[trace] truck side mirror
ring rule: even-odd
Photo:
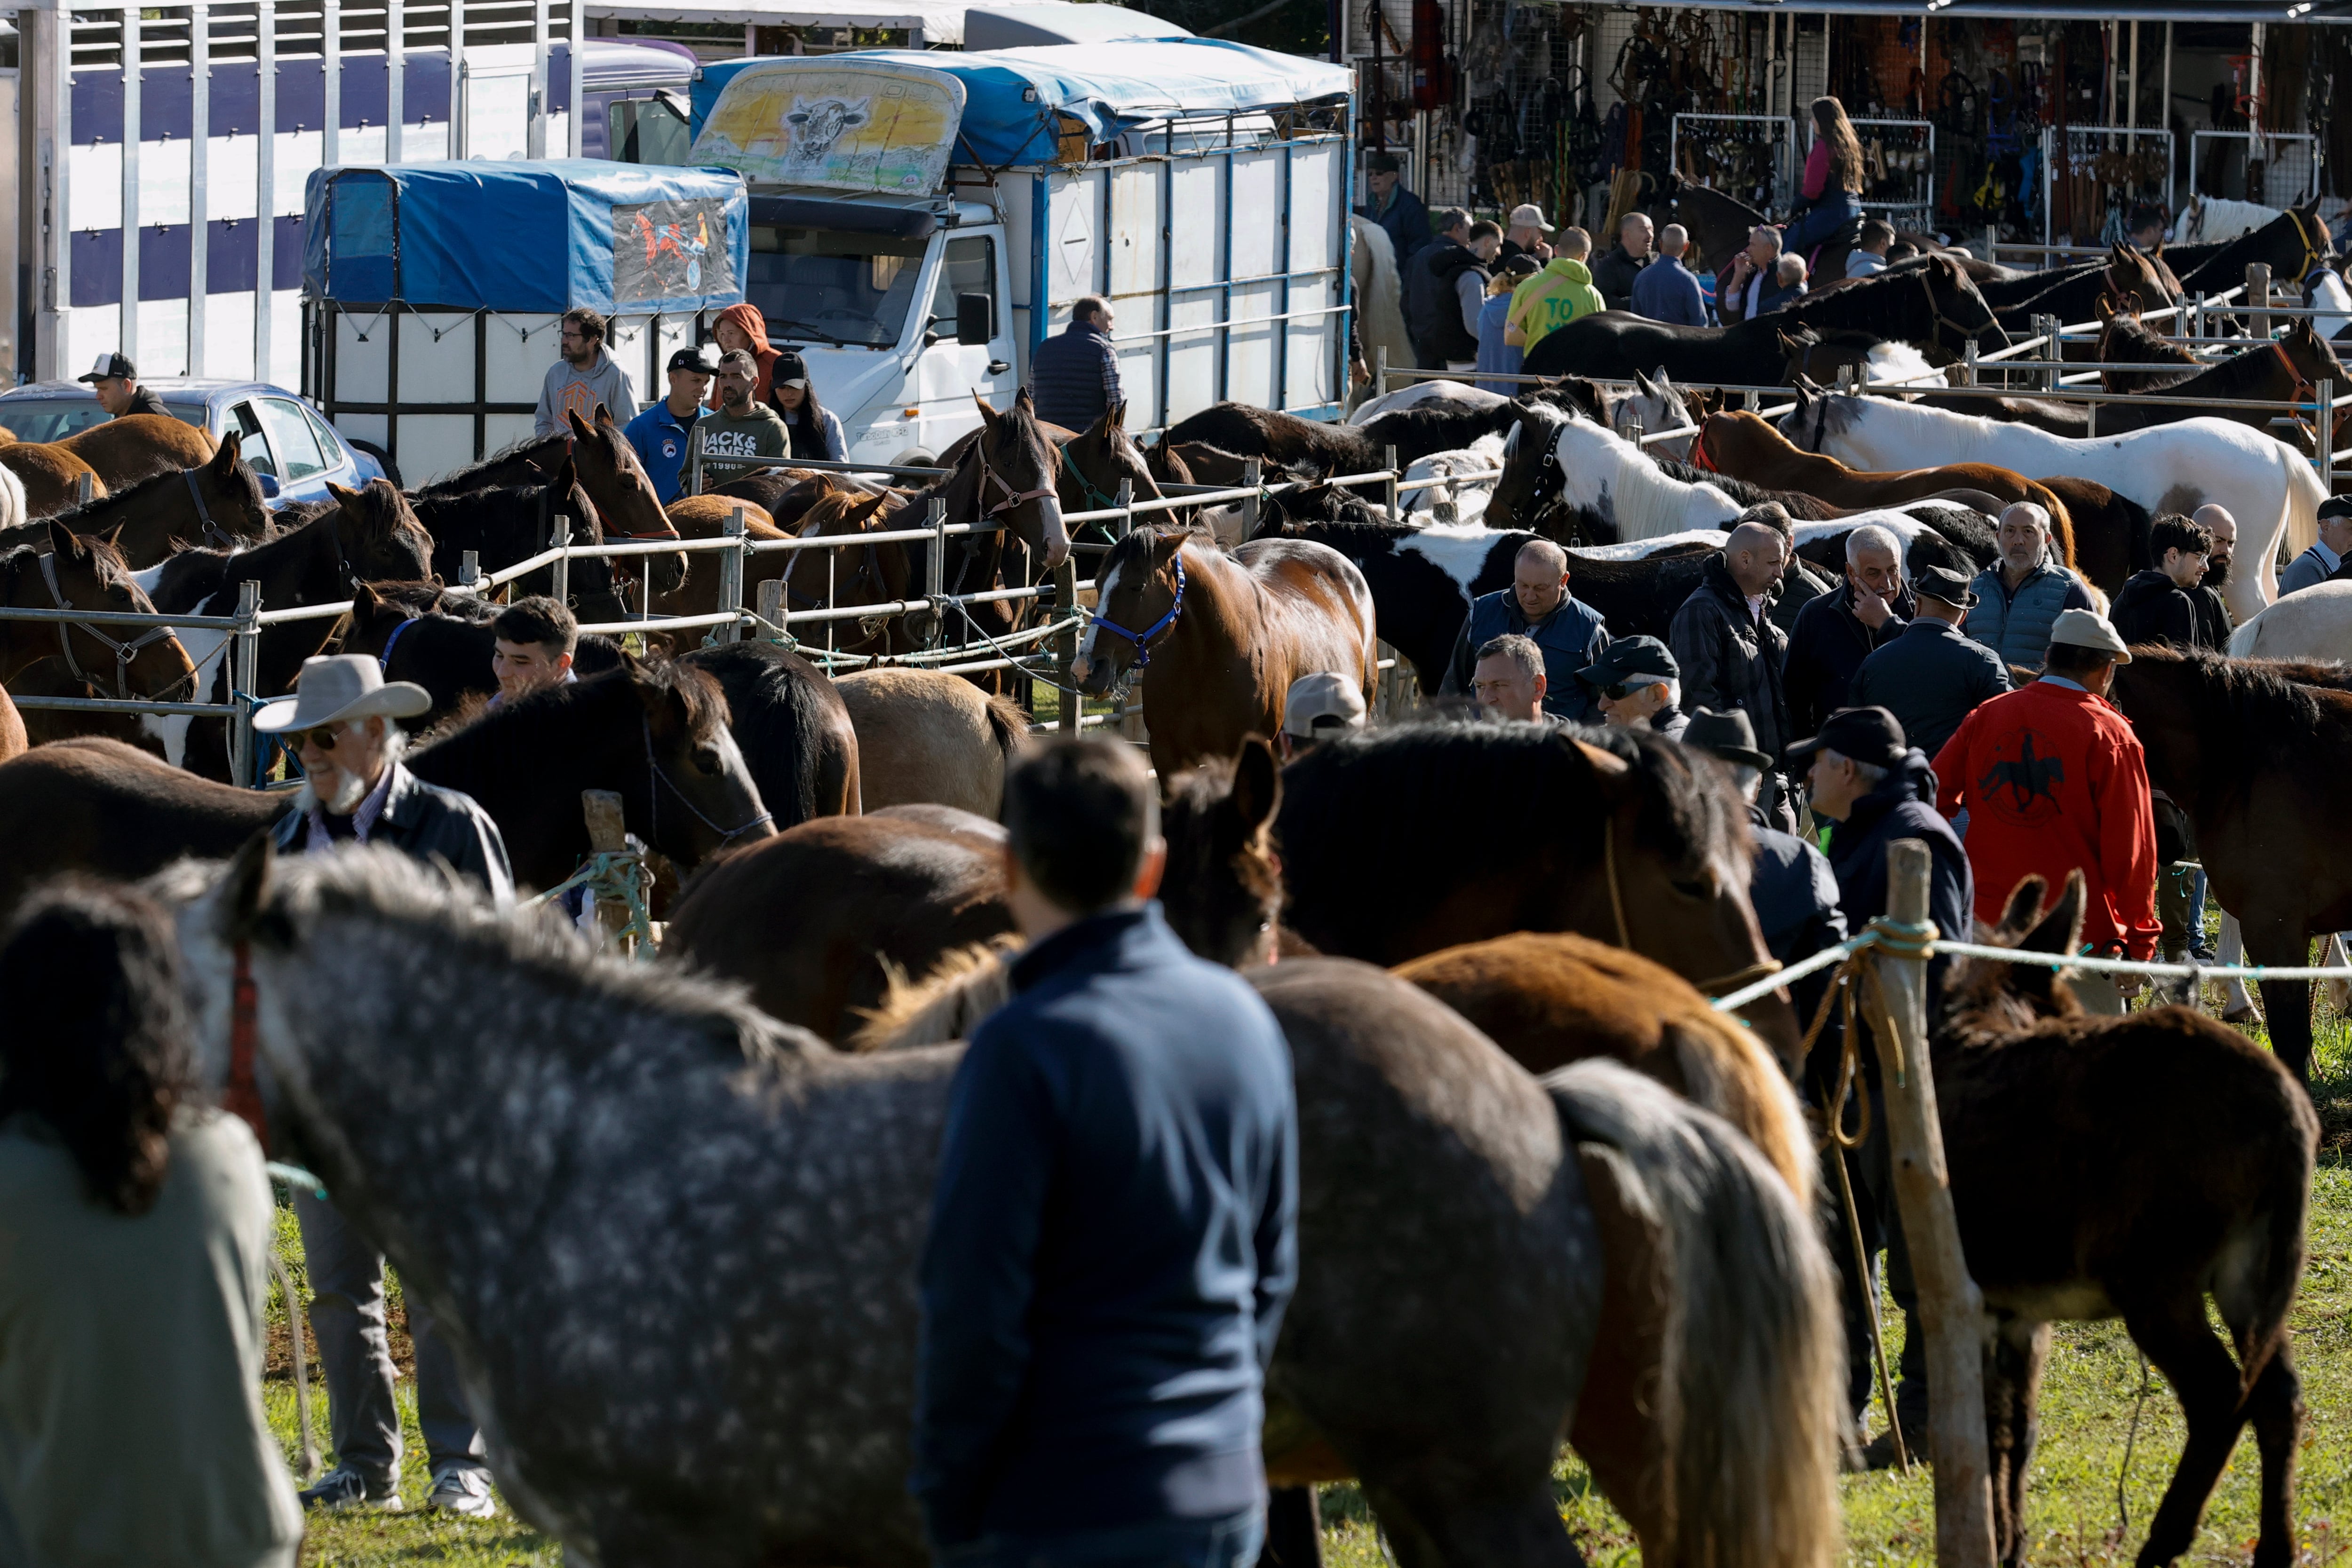
[[[995,337],[994,300],[991,295],[983,292],[963,292],[957,295],[956,334],[959,343],[969,345],[985,345]]]

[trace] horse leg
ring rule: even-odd
[[[1984,1376],[1997,1557],[2006,1568],[2023,1563],[2027,1546],[2024,1505],[2032,1456],[2038,1438],[2038,1387],[2053,1337],[2050,1324],[2003,1314],[1985,1354]]]
[[[1269,1493],[1265,1540],[1257,1568],[1321,1568],[1319,1521],[1316,1493],[1311,1485],[1276,1487]]]
[[[2223,981],[2223,1022],[2233,1023],[2260,1021],[2260,1015],[2242,977],[2232,977]],[[2221,917],[2217,952],[2218,962],[2224,967],[2241,967],[2245,956],[2242,925],[2235,915],[2225,912]]]
[[[2294,1560],[2296,1550],[2293,1521],[2295,1463],[2301,1422],[2305,1413],[2298,1376],[2293,1367],[2286,1344],[2280,1344],[2247,1396],[2247,1410],[2255,1433],[2261,1459],[2261,1490],[2258,1538],[2252,1568],[2284,1568]]]
[[[2307,1087],[2313,1037],[2311,1019],[2311,986],[2307,980],[2262,980],[2259,986],[2274,1055]],[[2257,966],[2299,967],[2309,963],[2309,938],[2299,922],[2248,917],[2243,924],[2246,953]]]
[[[1583,1558],[1568,1532],[1548,1476],[1507,1499],[1425,1499],[1410,1505],[1438,1563],[1449,1568],[1586,1568]],[[1401,1568],[1420,1568],[1404,1552],[1391,1533]]]
[[[2238,1370],[2230,1354],[2206,1321],[2202,1291],[2185,1285],[2168,1300],[2127,1308],[2124,1315],[2130,1336],[2170,1384],[2182,1408],[2188,1431],[2185,1446],[2137,1560],[2137,1568],[2157,1568],[2180,1556],[2190,1545],[2204,1509],[2249,1413],[2240,1407]]]

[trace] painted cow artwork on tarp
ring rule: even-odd
[[[623,307],[729,292],[735,287],[725,214],[720,202],[691,199],[614,207],[614,299]]]

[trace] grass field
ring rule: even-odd
[[[2131,1560],[2181,1447],[2183,1425],[2160,1376],[2148,1373],[2144,1405],[2141,1364],[2119,1323],[2059,1326],[2043,1393],[2040,1444],[2031,1482],[2029,1513],[2037,1563],[2094,1566]],[[2305,1564],[2326,1568],[2352,1547],[2352,1030],[2322,1007],[2315,1088],[2326,1131],[2309,1232],[2311,1263],[2294,1314],[2294,1351],[2309,1413],[2301,1457],[2298,1509]],[[404,1377],[398,1389],[408,1437],[404,1515],[314,1517],[304,1561],[343,1568],[435,1563],[470,1568],[560,1564],[561,1548],[512,1519],[480,1525],[425,1516],[419,1508],[427,1486],[411,1385]],[[1856,1568],[1933,1563],[1933,1483],[1924,1469],[1908,1477],[1885,1473],[1843,1479],[1848,1563]],[[2250,1435],[2239,1444],[2189,1559],[2200,1563],[2243,1563],[2251,1554],[2259,1472]],[[1568,1457],[1556,1472],[1562,1515],[1589,1562],[1601,1568],[1634,1563],[1640,1556],[1622,1521],[1593,1488],[1582,1466]],[[1379,1568],[1384,1555],[1370,1517],[1352,1485],[1325,1489],[1326,1557],[1334,1568]],[[283,1302],[272,1298],[273,1371],[264,1395],[271,1421],[292,1463],[298,1450],[294,1392],[289,1376]],[[301,1253],[289,1212],[281,1210],[280,1247],[300,1283]],[[394,1356],[406,1364],[395,1296]],[[2119,1529],[2118,1482],[2131,1528]],[[312,1405],[323,1424],[323,1386]],[[1900,1316],[1888,1311],[1891,1332],[1900,1334]]]

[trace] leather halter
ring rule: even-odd
[[[723,828],[699,810],[687,795],[659,767],[651,740],[649,721],[640,716],[647,771],[656,784],[667,787],[693,817],[719,836],[722,847],[763,823],[772,823],[772,813],[764,809],[742,824],[732,829]],[[658,834],[658,789],[649,789],[648,838]]]
[[[1058,497],[1057,487],[1052,485],[1018,492],[990,465],[983,439],[974,443],[973,448],[983,488],[978,499],[985,501],[987,485],[1003,491],[1003,498],[982,511],[981,517],[992,517],[1033,500]]]
[[[402,635],[411,627],[418,623],[420,617],[410,617],[398,623],[387,638],[378,656],[380,673],[388,674],[394,649]]]
[[[247,1123],[266,1155],[268,1145],[266,1117],[255,1074],[257,1037],[257,988],[251,971],[249,944],[240,939],[234,946],[228,1076],[222,1098],[223,1108]]]
[[[1937,326],[1949,329],[1963,345],[1971,339],[1981,340],[1984,329],[1967,328],[1946,314],[1933,287],[1933,273],[1925,269],[1916,273],[1927,297],[1932,319]],[[1998,328],[1997,320],[1992,324]]]
[[[1171,609],[1150,626],[1139,632],[1124,628],[1097,612],[1093,615],[1092,622],[1097,629],[1109,632],[1129,642],[1138,650],[1134,668],[1140,671],[1149,665],[1150,641],[1175,624],[1182,608],[1186,581],[1181,543],[1174,559],[1175,583],[1174,597]]]
[[[128,670],[142,650],[151,644],[172,638],[172,628],[167,625],[151,626],[129,641],[119,640],[89,622],[78,621],[57,622],[61,650],[69,671],[77,679],[95,687],[101,683],[83,669],[71,646],[71,632],[79,629],[115,653],[114,691],[117,700],[130,700]],[[37,557],[41,574],[58,611],[70,611],[76,608],[64,595],[57,577],[54,555],[44,552]]]
[[[2294,225],[2299,242],[2304,246],[2304,256],[2296,269],[2295,281],[2299,286],[2314,262],[2321,257],[2324,253],[2314,244],[2302,216],[2293,206],[2284,209],[2284,214]]]
[[[204,526],[205,542],[234,550],[240,542],[239,538],[219,524],[212,515],[209,506],[196,480],[196,468],[180,470],[197,517]]]
[[[1707,454],[1706,447],[1706,434],[1712,417],[1707,420],[1702,421],[1694,434],[1690,452],[1690,465],[1707,473],[1721,473],[1722,471]]]

